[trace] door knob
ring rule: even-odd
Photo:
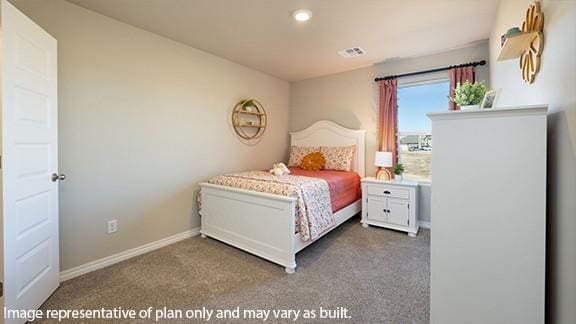
[[[61,181],[65,180],[66,179],[66,175],[65,174],[61,174],[53,173],[51,177],[52,182]]]

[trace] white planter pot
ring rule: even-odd
[[[477,110],[480,108],[480,105],[466,105],[464,106],[460,106],[460,110],[464,111]]]

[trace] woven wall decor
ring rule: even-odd
[[[232,112],[232,124],[235,131],[238,136],[245,140],[252,140],[260,138],[264,133],[267,126],[267,115],[261,103],[254,99],[246,99],[237,103]]]
[[[541,57],[543,49],[544,39],[543,31],[544,21],[544,15],[541,9],[541,5],[539,1],[535,1],[527,10],[525,19],[522,25],[521,29],[523,33],[536,33],[536,35],[528,47],[520,57],[520,66],[522,73],[523,80],[528,83],[533,83],[537,74],[539,73],[541,64]]]

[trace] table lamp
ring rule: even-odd
[[[377,151],[375,155],[375,166],[380,168],[375,177],[380,180],[391,180],[392,176],[389,170],[385,169],[385,168],[393,166],[393,156],[392,152],[387,152]]]

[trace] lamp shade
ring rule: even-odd
[[[382,167],[392,167],[393,165],[393,157],[392,152],[387,152],[377,151],[375,155],[375,166]]]

